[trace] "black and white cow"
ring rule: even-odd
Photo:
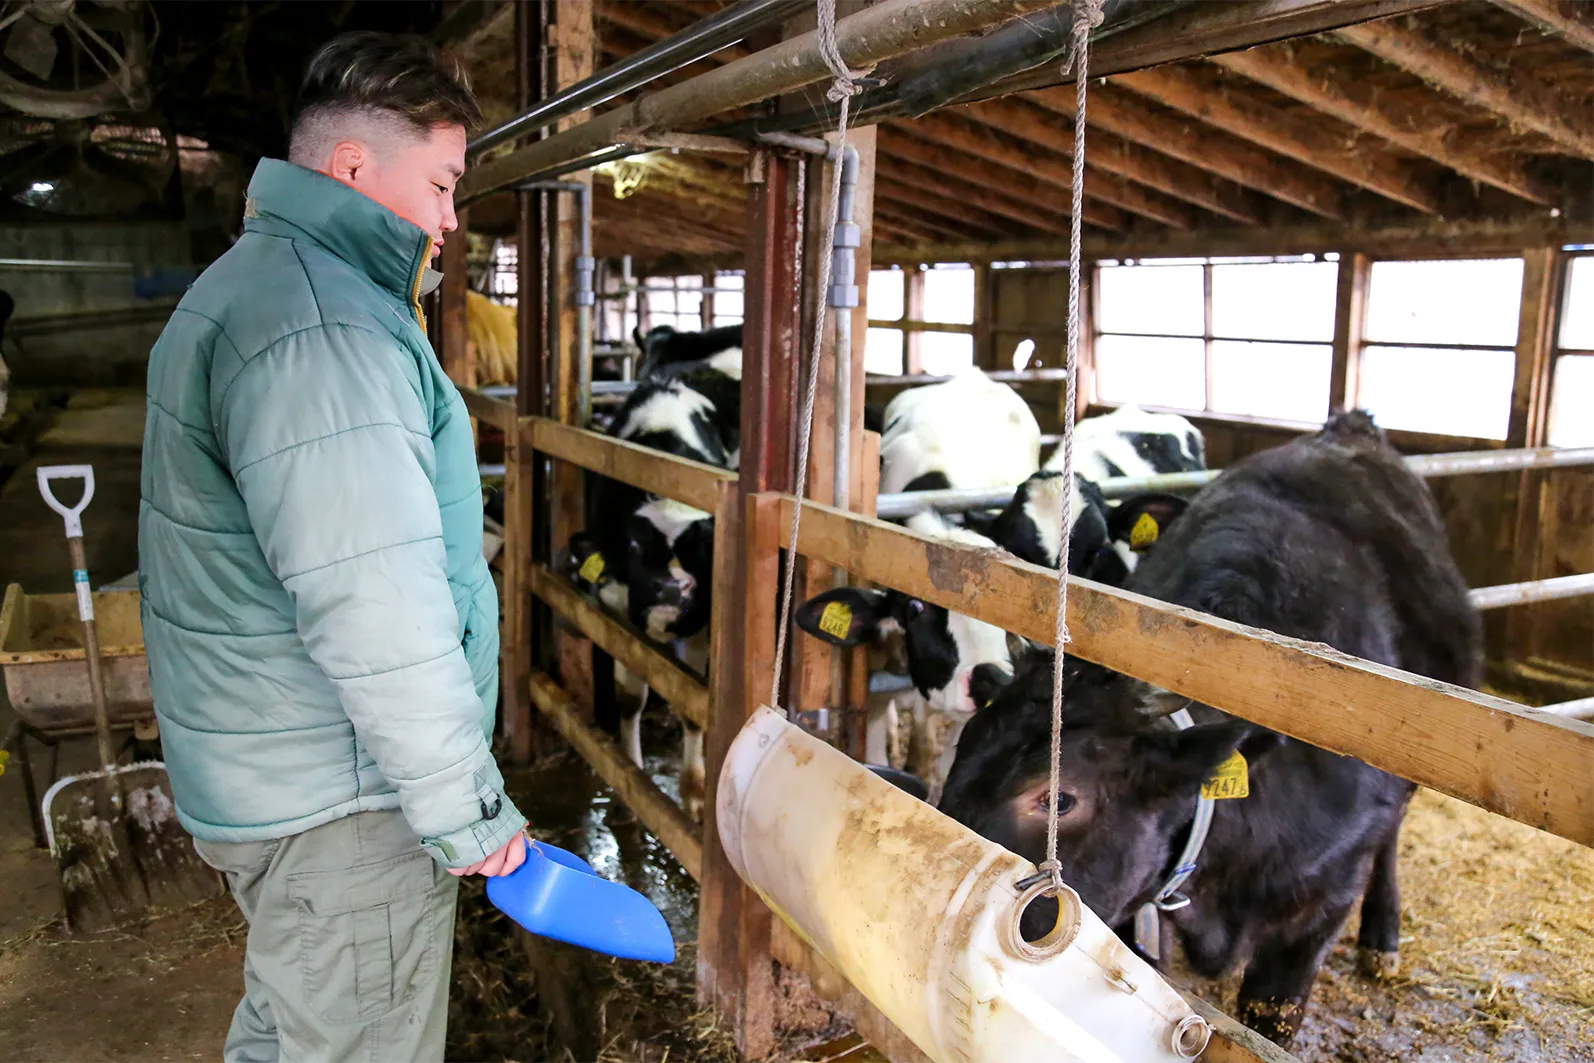
[[[1138,477],[1205,469],[1204,440],[1199,430],[1182,416],[1149,412],[1135,406],[1122,406],[1111,413],[1081,420],[1075,426],[1073,437],[1074,472],[1094,481],[1126,477]],[[1047,460],[1045,468],[1058,471],[1062,468],[1063,456],[1060,446]]]
[[[609,610],[623,616],[653,640],[664,644],[691,666],[706,666],[706,629],[711,615],[713,514],[607,478],[595,477],[591,483],[588,530],[573,535],[569,544],[569,573],[579,588],[595,595]],[[738,458],[734,441],[739,437],[741,349],[732,347],[689,363],[666,363],[641,381],[610,423],[609,434],[622,440],[711,465],[735,469]],[[697,726],[684,721],[680,792],[690,814],[700,816],[704,784],[703,741]],[[616,663],[616,684],[632,696],[618,716],[622,741],[633,761],[641,767],[640,716],[652,693]]]
[[[683,363],[698,362],[731,350],[736,350],[738,368],[743,340],[743,326],[739,323],[697,332],[682,332],[669,325],[656,325],[645,334],[638,328],[633,330],[633,338],[641,353],[635,375],[638,380],[656,379],[670,367]]]
[[[1160,691],[1094,664],[1069,663],[1058,809],[1063,876],[1098,915],[1120,929],[1168,880],[1193,821],[1202,785],[1238,751],[1246,763],[1249,795],[1215,802],[1211,828],[1193,874],[1180,888],[1191,903],[1166,915],[1197,974],[1208,978],[1245,964],[1238,1011],[1245,1023],[1286,1047],[1299,1028],[1316,972],[1352,907],[1362,899],[1360,937],[1365,968],[1392,971],[1398,944],[1397,836],[1414,785],[1371,767]],[[1201,492],[1130,579],[1132,591],[1451,683],[1475,687],[1481,673],[1481,629],[1432,495],[1362,411],[1335,415],[1320,432],[1241,460]],[[972,682],[991,702],[964,728],[940,804],[944,813],[1035,862],[1044,858],[1049,801],[1052,656],[1037,650],[1021,661],[1017,675],[986,668]],[[1195,725],[1179,731],[1157,717],[1187,705]]]

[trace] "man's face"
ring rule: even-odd
[[[458,228],[453,204],[454,188],[464,171],[466,140],[465,128],[457,125],[437,125],[424,137],[398,137],[365,154],[362,164],[344,174],[336,172],[336,157],[333,174],[404,218],[425,229],[434,239],[434,258],[442,249],[445,234]]]

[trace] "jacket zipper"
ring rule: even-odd
[[[411,304],[424,335],[429,339],[429,333],[426,320],[419,301],[420,295],[420,289],[423,282],[426,269],[430,260],[434,242],[432,237],[428,235],[412,287]]]

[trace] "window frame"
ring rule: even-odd
[[[978,328],[981,314],[979,277],[979,264],[972,262],[881,263],[871,267],[871,272],[901,271],[904,275],[904,291],[902,315],[894,319],[868,319],[866,328],[900,332],[902,336],[903,356],[903,376],[926,375],[923,365],[922,336],[928,333],[974,336],[973,365],[979,366]],[[974,279],[974,321],[969,323],[933,322],[924,320],[925,278],[929,271],[945,267],[961,273],[965,267]]]
[[[1213,391],[1214,343],[1262,343],[1310,347],[1329,347],[1332,360],[1335,336],[1322,340],[1280,339],[1218,335],[1213,332],[1213,269],[1214,265],[1338,263],[1349,253],[1330,251],[1294,254],[1223,256],[1165,256],[1170,260],[1147,268],[1199,265],[1202,269],[1203,322],[1201,335],[1135,332],[1116,332],[1102,329],[1100,271],[1104,268],[1143,265],[1147,259],[1130,257],[1089,262],[1090,292],[1088,302],[1089,323],[1085,330],[1090,356],[1090,401],[1093,406],[1114,409],[1126,405],[1136,405],[1148,410],[1243,424],[1292,429],[1321,426],[1322,421],[1303,421],[1269,416],[1231,413],[1212,409]],[[1097,355],[1099,338],[1104,335],[1154,339],[1202,340],[1203,350],[1203,410],[1110,401],[1100,397]],[[1331,377],[1327,408],[1335,406]],[[1337,317],[1339,297],[1337,275],[1335,295]]]
[[[1594,358],[1594,348],[1566,347],[1561,344],[1561,333],[1566,311],[1572,297],[1572,265],[1578,259],[1594,259],[1594,247],[1587,247],[1577,250],[1557,249],[1558,287],[1549,325],[1549,356],[1546,360],[1546,375],[1543,393],[1546,397],[1542,422],[1542,446],[1559,446],[1549,441],[1550,420],[1557,399],[1556,388],[1557,372],[1562,357],[1568,355]]]

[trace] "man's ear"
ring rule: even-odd
[[[851,647],[876,642],[881,638],[885,626],[892,622],[887,592],[849,587],[828,591],[805,602],[796,609],[796,624],[804,631],[833,645]]]

